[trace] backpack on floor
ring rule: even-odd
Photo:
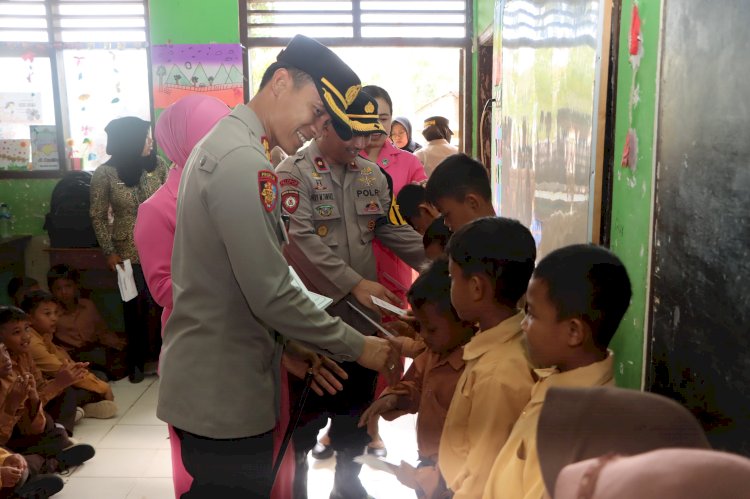
[[[89,214],[90,202],[90,188],[92,173],[83,171],[74,171],[66,174],[57,184],[53,190],[50,203],[50,211],[45,218],[44,229],[48,232],[50,240],[50,246],[57,248],[76,248],[97,247],[98,243]]]

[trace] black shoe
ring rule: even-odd
[[[331,458],[334,454],[333,448],[329,445],[325,445],[318,441],[311,452],[312,457],[318,460],[323,460]]]
[[[15,495],[21,498],[47,498],[62,490],[64,483],[62,479],[58,476],[53,474],[41,474],[30,478],[22,485],[14,491]]]
[[[63,470],[73,466],[77,466],[94,457],[95,453],[95,449],[89,444],[76,444],[63,450],[55,458],[57,459],[59,467]]]
[[[387,457],[387,449],[384,447],[373,447],[367,446],[366,451],[366,453],[382,459],[386,457]]]
[[[136,367],[135,367],[130,371],[129,376],[129,381],[132,383],[139,383],[143,381],[144,379],[144,374],[143,369]]]

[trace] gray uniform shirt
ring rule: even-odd
[[[181,429],[203,436],[220,439],[246,437],[267,432],[275,426],[278,412],[280,355],[283,341],[275,332],[300,341],[337,360],[355,360],[363,352],[363,337],[339,319],[317,309],[313,303],[292,285],[288,267],[280,248],[286,236],[280,216],[280,200],[278,180],[266,155],[264,130],[256,114],[245,105],[239,105],[196,146],[188,160],[180,184],[172,265],[174,308],[165,327],[160,365],[160,391],[157,412],[159,418]]]
[[[371,241],[376,237],[413,268],[418,268],[425,260],[422,238],[410,225],[396,226],[389,223],[387,217],[391,202],[391,194],[386,177],[377,165],[360,156],[350,165],[336,167],[326,164],[315,140],[306,147],[277,166],[284,208],[290,215],[289,238],[291,243],[283,250],[287,259],[310,289],[333,299],[334,303],[328,310],[364,332],[372,332],[372,327],[357,316],[342,300],[346,299],[357,305],[356,299],[349,293],[363,279],[377,281],[377,269]],[[366,311],[365,306],[359,306],[360,310]]]

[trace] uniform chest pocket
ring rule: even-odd
[[[334,202],[318,202],[312,204],[312,215],[314,228],[317,235],[329,246],[338,246],[338,234],[341,230],[341,215],[338,205]]]
[[[374,232],[377,220],[385,214],[379,200],[375,197],[362,197],[355,199],[355,204],[358,222],[363,243],[369,243],[374,237]]]

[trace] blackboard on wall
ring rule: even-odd
[[[652,296],[649,389],[671,396],[690,408],[701,420],[714,447],[750,455],[750,56],[750,10],[746,0],[664,0],[663,32],[657,132],[657,169],[652,271]]]

